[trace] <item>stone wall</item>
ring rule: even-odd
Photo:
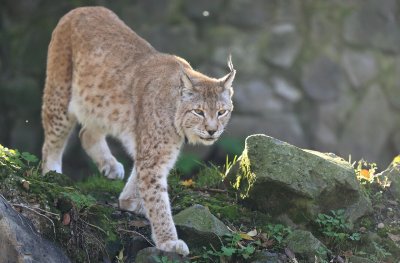
[[[17,93],[33,95],[25,105],[23,98],[13,104],[1,98],[1,107],[7,113],[0,120],[0,142],[9,146],[38,152],[42,141],[39,117],[40,97],[44,76],[45,54],[51,30],[60,16],[71,8],[82,5],[104,5],[112,9],[131,27],[161,51],[177,54],[187,59],[197,69],[213,76],[223,76],[227,71],[226,61],[228,54],[232,54],[234,64],[238,72],[234,87],[235,111],[230,125],[225,134],[225,139],[235,138],[241,140],[252,133],[264,133],[299,146],[336,153],[346,158],[351,154],[353,161],[362,158],[385,166],[400,149],[400,1],[390,0],[334,0],[330,1],[310,0],[303,1],[293,0],[201,0],[87,1],[60,1],[56,3],[50,0],[22,1],[7,1],[4,5],[0,27],[2,46],[0,55],[0,97],[9,97]]]

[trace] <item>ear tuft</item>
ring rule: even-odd
[[[233,65],[232,60],[232,56],[233,55],[229,54],[227,63],[229,68],[231,72],[236,70],[234,68]]]
[[[230,69],[230,73],[229,73],[225,76],[221,78],[221,82],[223,87],[226,89],[230,89],[232,88],[232,84],[235,77],[236,71],[233,66],[231,54],[230,54],[227,61],[229,69]]]

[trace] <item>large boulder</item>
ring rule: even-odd
[[[247,136],[245,148],[236,168],[231,171],[227,177],[234,188],[238,189],[243,202],[249,207],[263,211],[271,215],[292,223],[303,225],[310,223],[320,213],[326,213],[332,210],[345,209],[347,218],[351,223],[372,210],[370,200],[362,193],[354,170],[350,164],[342,159],[332,154],[324,154],[319,152],[301,149],[277,139],[264,135]]]
[[[61,250],[54,244],[44,239],[35,229],[31,222],[12,208],[12,207],[0,194],[0,262],[33,262],[50,263],[54,262],[67,263],[70,261]]]

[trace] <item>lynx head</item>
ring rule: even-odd
[[[181,133],[185,136],[189,143],[195,144],[199,143],[207,145],[211,145],[219,138],[228,122],[233,108],[231,98],[233,94],[232,83],[234,79],[236,71],[233,66],[229,56],[228,62],[230,73],[219,79],[210,78],[199,73],[193,70],[182,70],[181,78],[180,93],[181,98],[177,116],[179,123]]]

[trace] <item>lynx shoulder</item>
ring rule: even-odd
[[[47,70],[42,109],[42,121],[45,137],[42,153],[44,174],[51,170],[62,173],[62,155],[70,133],[77,122],[82,126],[79,136],[83,147],[106,177],[113,179],[124,179],[124,168],[111,153],[106,142],[107,134],[120,140],[134,161],[134,167],[119,198],[120,209],[143,214],[150,220],[154,240],[157,247],[163,250],[177,252],[184,255],[190,253],[184,241],[178,239],[172,217],[167,189],[167,175],[174,164],[184,141],[209,145],[215,142],[223,132],[233,109],[231,98],[233,94],[232,85],[236,73],[229,58],[230,73],[221,78],[212,78],[193,70],[187,61],[176,56],[158,52],[147,42],[130,29],[110,10],[100,7],[86,7],[73,10],[61,18],[53,32],[48,51]]]

